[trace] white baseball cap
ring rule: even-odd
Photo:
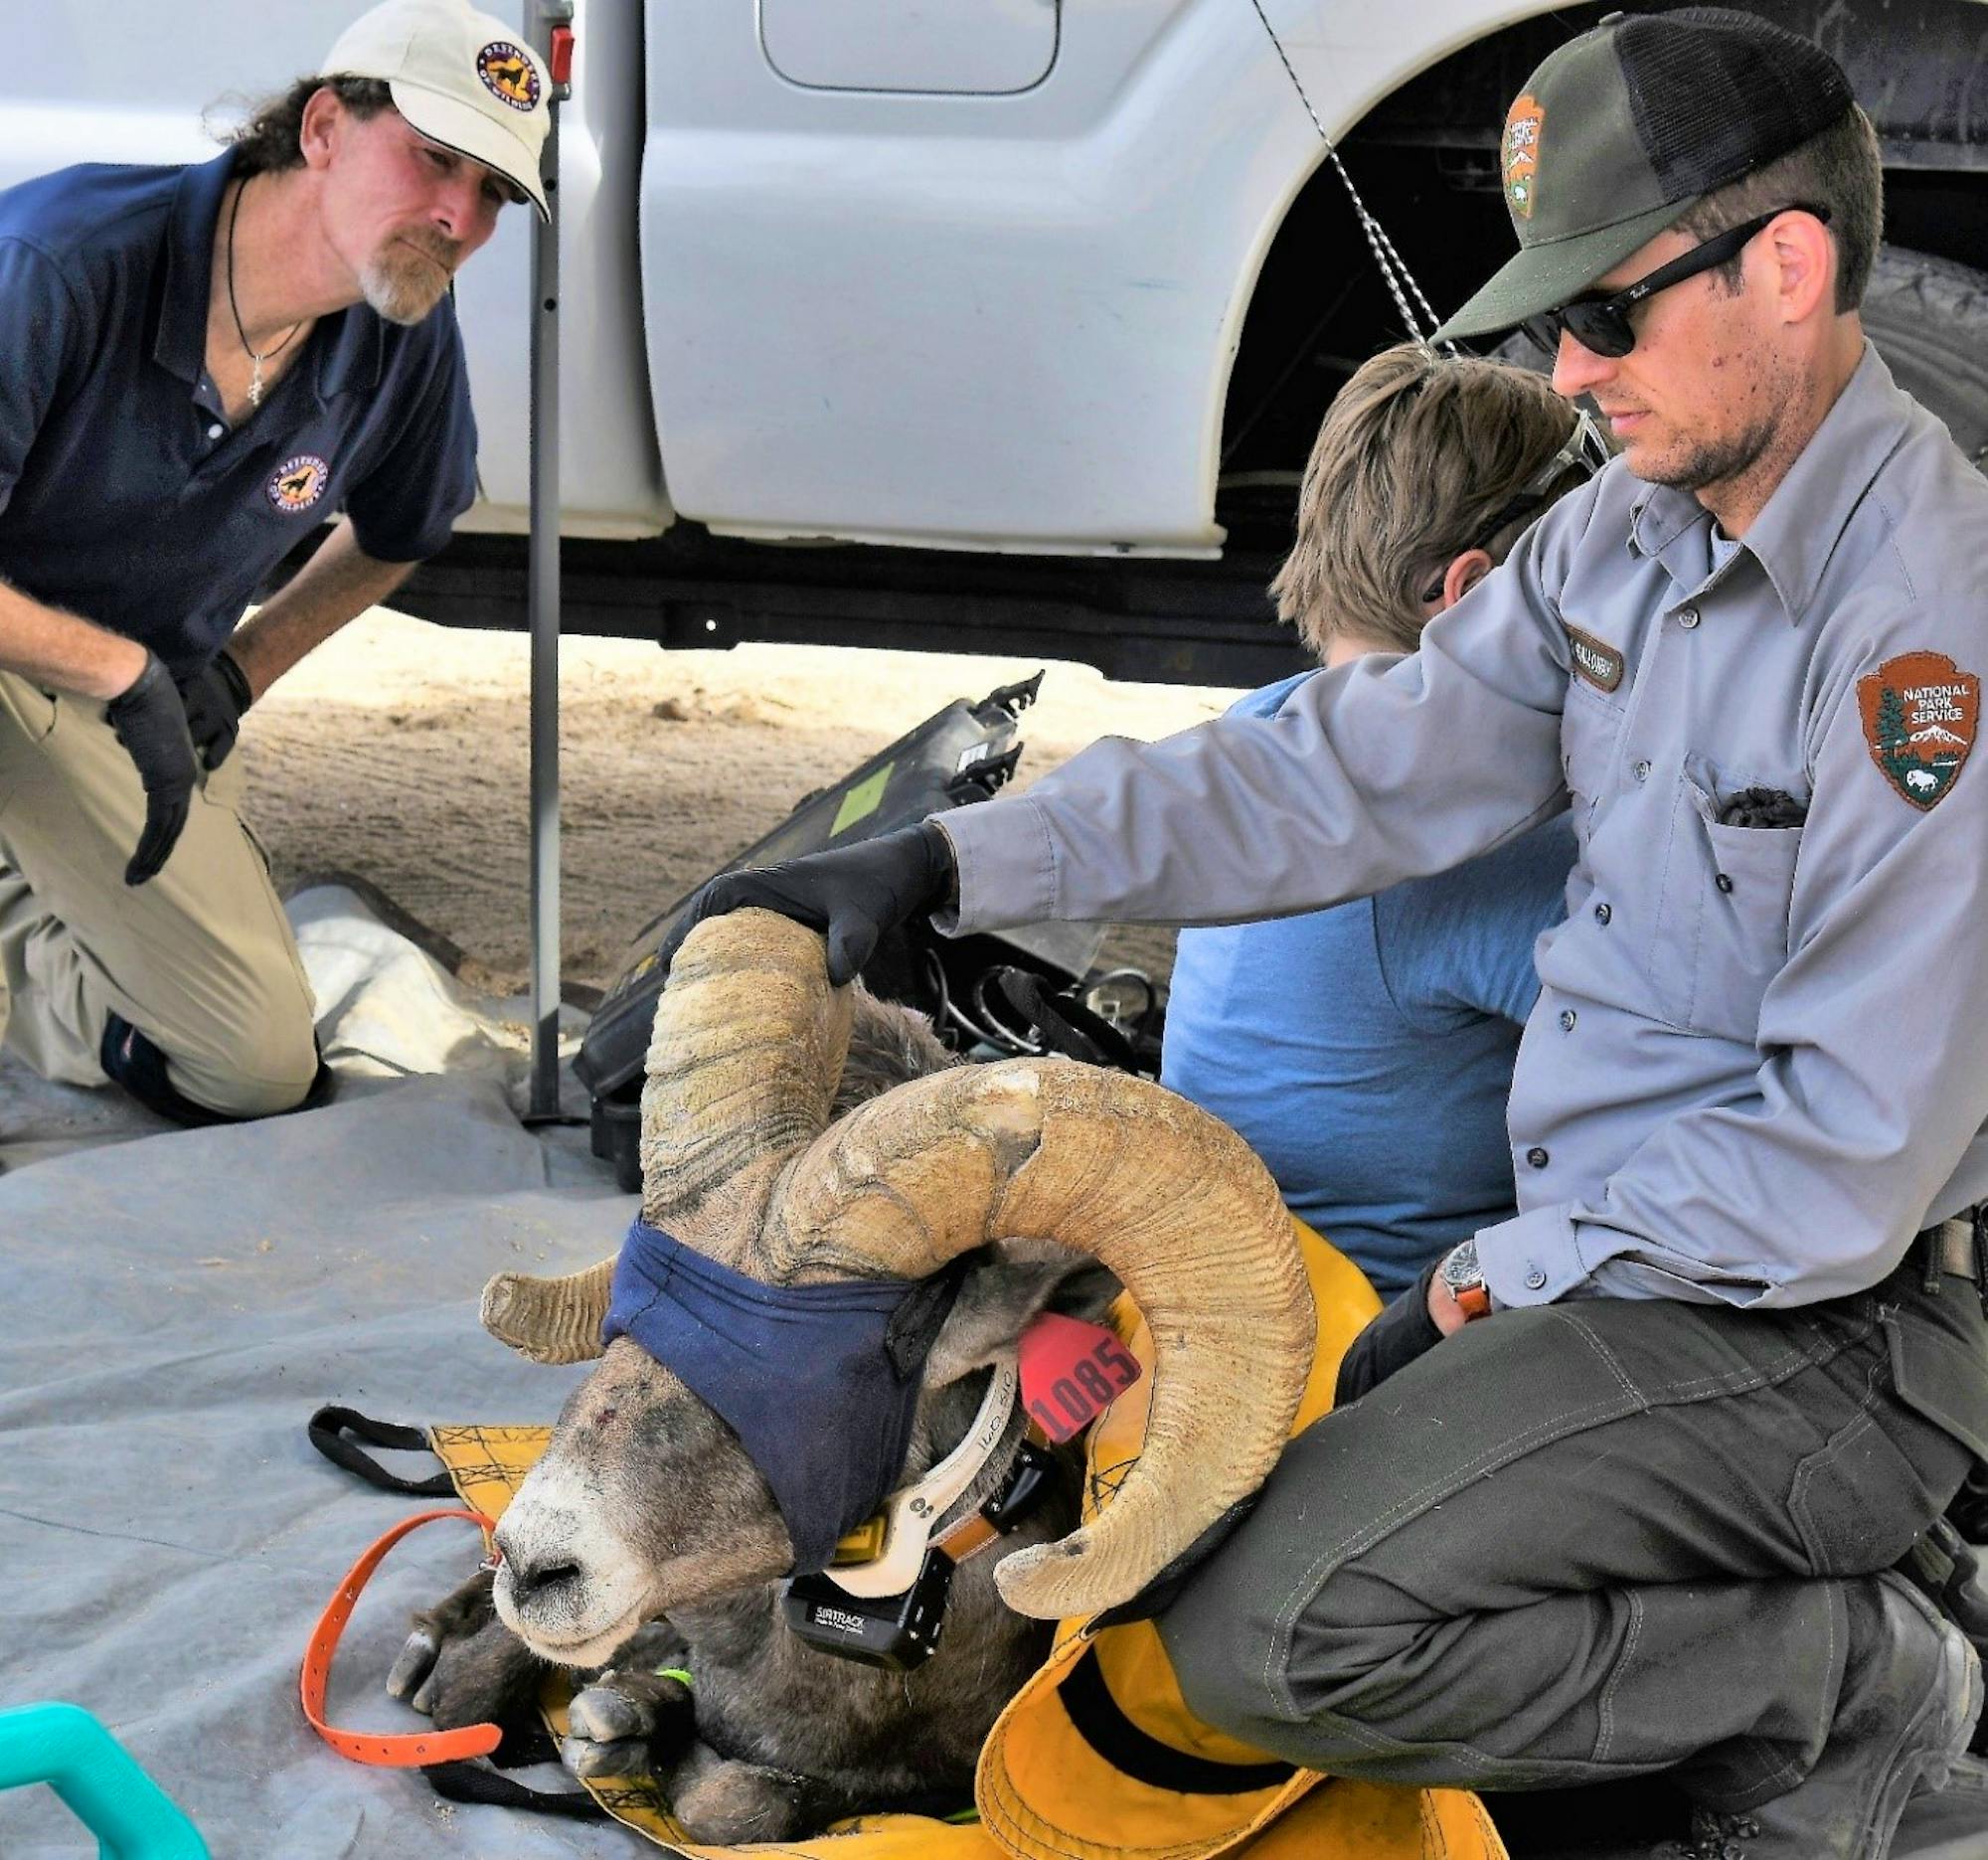
[[[542,64],[516,31],[490,15],[473,11],[463,0],[386,0],[353,23],[333,47],[321,69],[322,77],[362,77],[386,82],[396,109],[417,132],[499,173],[528,195],[542,216],[550,219],[540,174],[541,157],[550,122],[551,84]]]

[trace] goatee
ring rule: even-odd
[[[360,280],[365,301],[384,319],[404,326],[417,323],[432,311],[450,284],[461,250],[458,243],[437,235],[407,233],[386,241],[366,266]]]

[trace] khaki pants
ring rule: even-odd
[[[193,796],[188,825],[162,872],[143,887],[126,888],[122,872],[141,831],[145,808],[140,780],[96,702],[51,694],[16,676],[0,672],[0,1041],[47,1079],[89,1087],[106,1083],[98,1055],[107,1016],[114,1011],[165,1053],[173,1087],[197,1104],[232,1115],[256,1116],[292,1108],[304,1099],[316,1072],[313,996],[265,864],[236,810],[244,774],[239,759],[222,765]]]

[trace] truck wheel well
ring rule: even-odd
[[[1335,172],[1322,163],[1291,202],[1252,290],[1225,407],[1217,510],[1235,548],[1279,551],[1288,543],[1299,473],[1322,416],[1340,385],[1370,354],[1406,335]],[[1615,0],[1599,0],[1508,26],[1439,62],[1384,98],[1341,143],[1342,160],[1440,315],[1457,305],[1509,254],[1512,240],[1497,179],[1496,140],[1505,105],[1546,53],[1614,8]],[[1988,273],[1988,75],[1974,76],[1980,9],[1964,0],[1853,0],[1831,12],[1825,44],[1844,62],[1859,97],[1871,100],[1886,154],[1888,244],[1909,249],[1906,263],[1922,257]],[[1755,0],[1749,9],[1797,30],[1810,31],[1816,15],[1793,0]]]

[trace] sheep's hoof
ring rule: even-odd
[[[618,1741],[599,1742],[577,1737],[569,1737],[561,1743],[561,1757],[567,1768],[578,1777],[590,1779],[643,1777],[652,1775],[654,1768],[646,1741],[640,1738]]]
[[[695,1735],[694,1705],[691,1690],[673,1675],[616,1667],[605,1672],[574,1697],[568,1708],[569,1733],[561,1748],[566,1765],[580,1777],[649,1774],[669,1759]]]
[[[399,1700],[415,1697],[432,1671],[439,1649],[437,1638],[427,1627],[417,1627],[412,1632],[390,1671],[386,1684],[388,1693]],[[427,1709],[425,1702],[416,1709]]]
[[[386,1689],[446,1728],[488,1721],[503,1722],[534,1698],[544,1665],[496,1618],[490,1598],[490,1576],[481,1572],[437,1606],[414,1615],[414,1628],[389,1673]]]

